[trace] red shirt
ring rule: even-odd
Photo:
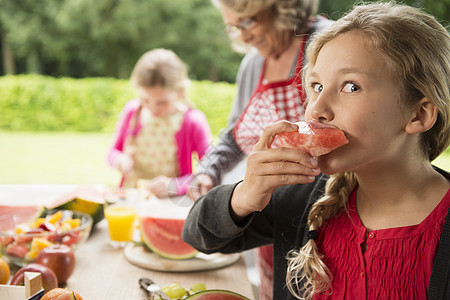
[[[417,225],[379,230],[368,231],[362,224],[356,210],[356,190],[349,196],[349,212],[344,211],[326,222],[328,223],[319,230],[317,240],[320,253],[324,255],[324,261],[334,276],[332,283],[332,295],[323,294],[315,295],[313,299],[426,299],[433,263],[450,202],[450,188],[444,197],[427,218]],[[361,250],[365,241],[367,245],[366,251]]]

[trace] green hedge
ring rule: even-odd
[[[66,131],[79,132],[112,132],[119,114],[125,103],[137,95],[127,80],[121,80],[110,78],[86,78],[82,79],[64,78],[56,78],[37,75],[20,75],[16,76],[0,76],[0,130],[11,131],[31,131],[62,132]],[[202,110],[207,117],[214,135],[217,136],[221,129],[225,127],[234,92],[234,85],[226,83],[215,83],[207,81],[193,81],[189,91],[190,97],[198,109]]]

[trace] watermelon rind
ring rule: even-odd
[[[93,223],[95,224],[101,221],[104,217],[104,213],[103,204],[97,202],[79,198],[75,198],[50,209],[65,210],[69,210],[83,212],[91,215],[93,219]]]
[[[195,294],[188,296],[185,300],[189,299],[190,300],[222,300],[250,300],[250,299],[244,296],[237,293],[231,291],[218,289],[213,289],[215,290],[207,290],[195,293]]]
[[[175,260],[183,260],[193,258],[199,252],[196,250],[192,250],[194,251],[181,255],[177,255],[169,254],[165,252],[161,251],[156,247],[143,235],[142,236],[143,241],[145,245],[145,246],[153,252],[164,258]]]
[[[165,252],[160,249],[150,241],[143,231],[144,226],[141,222],[140,226],[141,230],[141,238],[145,246],[146,247],[153,252],[162,257],[165,258],[173,260],[184,260],[193,258],[199,252],[193,248],[192,247],[192,251],[181,254],[177,254],[169,253]],[[141,221],[142,223],[142,218]]]

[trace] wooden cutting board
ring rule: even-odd
[[[142,268],[156,271],[175,272],[180,272],[201,271],[221,268],[232,264],[240,258],[240,253],[232,254],[227,254],[227,255],[218,253],[206,255],[208,254],[199,253],[193,258],[185,260],[172,260],[164,258],[152,252],[145,251],[143,247],[131,243],[126,246],[124,250],[124,254],[127,261],[134,265],[138,266]]]

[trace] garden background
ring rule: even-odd
[[[93,2],[88,0],[0,0],[0,34],[1,38],[0,85],[0,183],[68,183],[117,185],[120,175],[106,164],[106,153],[110,144],[115,123],[124,103],[136,95],[127,79],[136,61],[145,51],[158,47],[171,48],[187,63],[192,84],[189,94],[196,106],[206,114],[215,138],[225,126],[234,91],[234,80],[242,55],[233,51],[223,29],[223,24],[219,11],[207,0],[98,0]],[[450,0],[404,0],[406,4],[423,8],[434,15],[447,27],[450,20]],[[332,19],[336,19],[353,4],[353,0],[322,0],[318,11]],[[450,149],[434,162],[440,166],[450,171]]]

